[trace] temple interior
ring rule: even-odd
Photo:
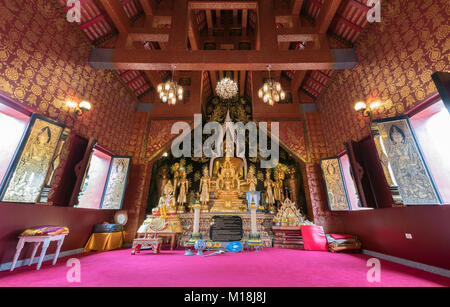
[[[450,113],[450,6],[447,0],[103,0],[0,0],[0,265],[0,287],[33,286],[259,287],[344,286],[450,286],[450,159]]]

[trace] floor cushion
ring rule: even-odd
[[[331,234],[326,236],[328,244],[328,247],[331,252],[355,251],[357,251],[361,249],[361,243],[357,237],[358,236],[352,235],[343,235]]]
[[[304,248],[305,250],[316,251],[328,251],[327,240],[324,232],[323,227],[314,225],[302,225],[301,228],[302,238],[303,236]]]
[[[60,226],[51,226],[47,225],[45,226],[38,226],[29,228],[24,231],[21,235],[24,236],[54,236],[64,234],[68,234],[70,230],[66,227]]]

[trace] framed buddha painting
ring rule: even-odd
[[[328,203],[331,211],[347,211],[351,210],[350,203],[348,198],[347,189],[345,183],[341,165],[340,161],[338,157],[324,158],[320,162],[327,192]]]
[[[56,152],[65,128],[64,125],[40,115],[33,114],[18,148],[0,187],[0,200],[4,202],[37,203],[39,199],[41,192],[49,171],[55,168],[53,165]]]
[[[131,165],[131,157],[127,156],[114,156],[111,161],[107,179],[102,198],[101,209],[121,209],[123,204],[123,200],[129,174],[129,170]]]
[[[388,183],[391,186],[397,187],[401,198],[401,202],[405,205],[416,205],[437,204],[441,204],[441,199],[429,170],[423,157],[422,153],[410,124],[408,117],[404,116],[389,119],[375,120],[372,127],[378,154]]]

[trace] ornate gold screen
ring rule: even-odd
[[[6,180],[8,180],[4,187],[1,200],[5,202],[15,202],[34,203],[38,201],[43,186],[48,172],[52,162],[64,128],[64,126],[56,123],[41,116],[33,115],[25,135],[26,139],[21,144],[12,165],[11,169],[8,173]]]
[[[105,187],[101,209],[121,209],[126,186],[127,182],[129,169],[131,161],[131,157],[113,157],[110,168],[107,182]]]
[[[380,142],[376,142],[377,147],[382,144],[382,150],[378,149],[378,153],[382,162],[384,170],[388,183],[397,185],[403,204],[439,204],[440,200],[424,161],[418,147],[414,136],[409,124],[408,119],[396,119],[385,121],[375,123],[379,131]]]
[[[326,187],[329,205],[330,209],[333,211],[346,211],[350,210],[349,205],[345,184],[343,180],[340,162],[338,158],[330,158],[321,160],[321,167],[322,169]]]

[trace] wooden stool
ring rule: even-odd
[[[19,236],[19,241],[16,247],[16,252],[11,266],[10,271],[13,271],[15,267],[21,252],[23,248],[25,243],[33,243],[34,247],[28,266],[31,266],[32,263],[40,243],[43,243],[42,248],[41,254],[38,261],[37,270],[40,269],[48,247],[52,241],[57,241],[57,249],[53,261],[53,265],[55,265],[57,261],[59,254],[65,238],[66,234],[60,234],[62,235],[50,236]]]

